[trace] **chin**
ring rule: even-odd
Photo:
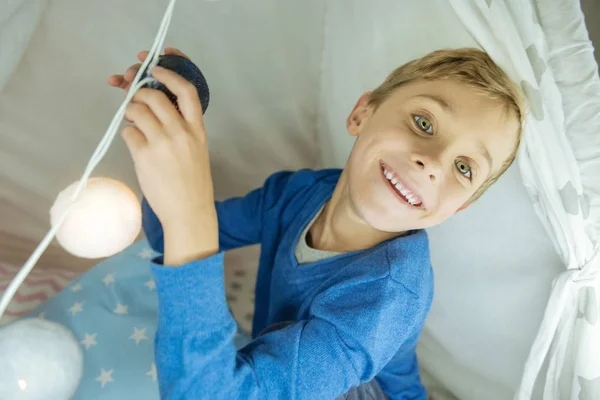
[[[392,233],[400,233],[415,230],[427,229],[440,224],[440,223],[449,218],[436,218],[429,216],[422,218],[415,218],[414,216],[407,214],[401,215],[395,212],[376,212],[368,207],[357,207],[363,220],[374,229],[381,232]]]
[[[415,229],[417,229],[416,224],[412,224],[410,220],[396,221],[389,218],[383,218],[380,216],[369,215],[367,214],[364,218],[367,223],[373,228],[381,232],[392,233],[400,233]]]
[[[352,197],[353,208],[358,216],[366,223],[375,230],[388,233],[399,233],[414,229],[418,229],[420,224],[424,221],[418,221],[411,213],[401,209],[390,206],[389,202],[383,201],[382,196],[370,196],[358,195]]]

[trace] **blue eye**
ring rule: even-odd
[[[472,174],[471,167],[466,163],[460,160],[456,160],[455,164],[459,172],[465,176],[470,180],[472,180]]]
[[[414,119],[419,129],[428,134],[433,134],[433,128],[431,122],[426,118],[422,116],[414,115]]]

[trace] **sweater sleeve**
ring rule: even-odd
[[[382,278],[350,282],[333,287],[318,295],[311,304],[306,318],[260,336],[238,351],[232,341],[236,332],[236,324],[229,311],[226,302],[223,275],[223,252],[209,258],[193,262],[177,268],[163,267],[158,259],[152,267],[159,300],[159,318],[155,341],[156,361],[161,399],[332,399],[345,393],[352,387],[373,379],[391,359],[406,339],[411,336],[415,326],[414,315],[415,295],[390,279]]]
[[[393,358],[375,378],[384,393],[387,395],[390,400],[427,400],[426,390],[421,382],[418,363],[416,353],[416,347],[418,339],[417,333],[406,341],[405,345],[397,352]]]
[[[219,243],[221,252],[259,243],[261,238],[263,216],[265,207],[269,207],[269,203],[276,201],[286,190],[286,185],[293,172],[282,171],[273,174],[267,179],[263,187],[258,188],[243,196],[230,198],[222,201],[216,201],[215,206],[217,213],[219,229]],[[159,253],[164,253],[164,237],[161,223],[145,198],[142,201],[142,224],[144,232],[152,249]]]

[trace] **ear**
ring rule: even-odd
[[[359,98],[350,114],[347,119],[347,129],[349,133],[353,136],[359,136],[361,129],[361,127],[366,120],[369,115],[370,115],[371,109],[368,104],[368,100],[371,92],[366,92]]]

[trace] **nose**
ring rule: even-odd
[[[440,161],[432,157],[421,154],[413,154],[412,159],[413,165],[415,165],[419,171],[427,175],[427,176],[432,183],[437,184],[441,180],[442,172],[442,166]]]

